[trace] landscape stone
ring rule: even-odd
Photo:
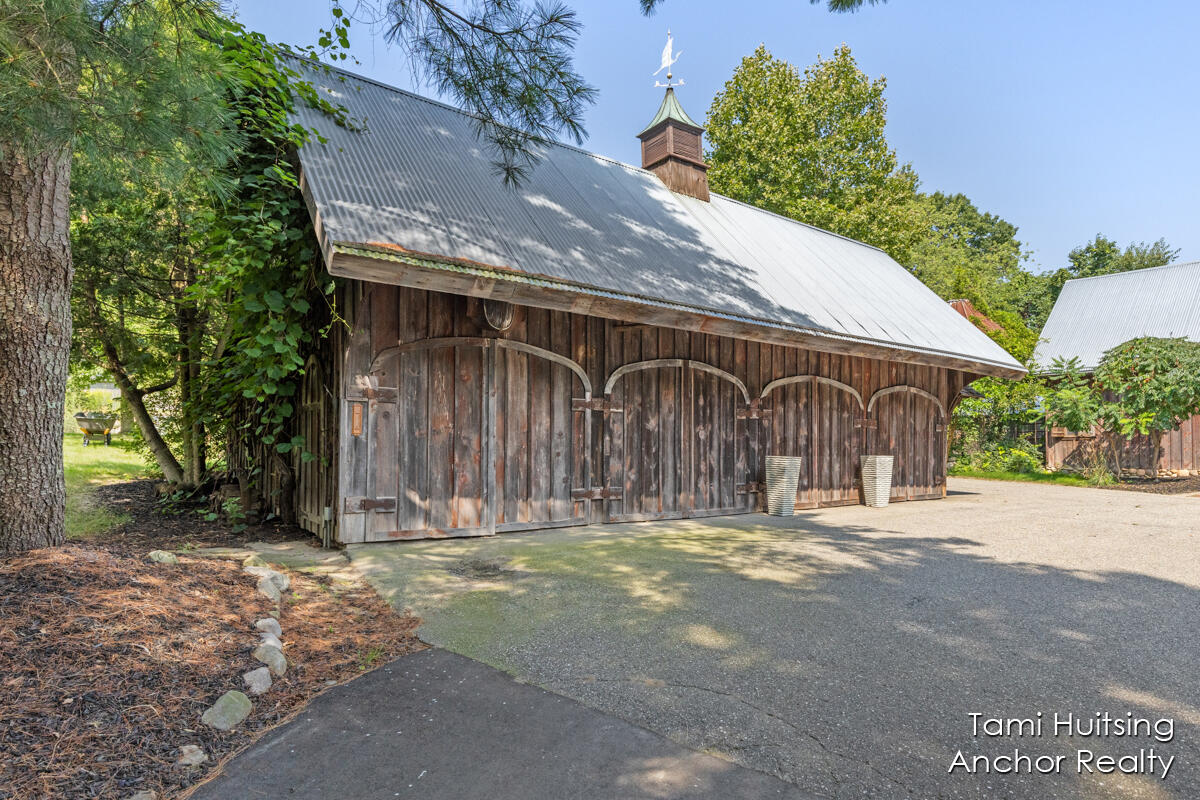
[[[260,695],[269,690],[273,683],[269,668],[264,666],[247,672],[242,675],[243,679],[246,684],[248,692],[252,695]]]
[[[178,564],[179,562],[176,555],[167,551],[161,550],[153,550],[149,552],[148,557],[152,562],[166,564]]]
[[[252,709],[252,703],[244,693],[235,690],[231,690],[222,695],[201,717],[201,721],[217,730],[228,731],[238,726],[248,716]]]
[[[266,664],[272,674],[277,677],[281,677],[285,674],[287,667],[287,660],[280,649],[270,644],[264,644],[257,647],[253,652],[253,657],[260,662]]]
[[[255,621],[255,628],[260,631],[266,633],[270,633],[277,637],[282,638],[282,631],[281,626],[277,619],[273,618],[264,618]]]
[[[244,567],[267,567],[268,565],[257,553],[247,556],[242,562]]]
[[[260,644],[273,646],[282,650],[283,644],[281,640],[272,633],[262,632],[260,635]]]
[[[142,790],[130,796],[126,800],[159,800],[158,794],[153,790]]]
[[[258,591],[264,595],[274,603],[279,603],[282,598],[281,592],[275,583],[268,577],[265,576],[260,578],[257,584]]]
[[[209,759],[203,749],[196,745],[189,744],[181,747],[179,757],[176,762],[177,765],[190,767],[194,766],[198,766],[204,763]]]
[[[281,592],[287,591],[290,585],[290,580],[287,575],[265,566],[247,566],[243,568],[243,572],[256,576],[269,578]]]

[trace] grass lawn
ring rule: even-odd
[[[66,533],[69,540],[84,540],[103,533],[128,520],[126,516],[96,503],[95,490],[101,485],[147,477],[148,471],[141,455],[119,446],[120,436],[114,437],[112,446],[104,446],[102,442],[84,448],[81,433],[67,433],[64,438],[64,462],[66,486]]]
[[[992,471],[975,469],[967,467],[956,467],[948,471],[951,476],[994,480],[1048,483],[1063,485],[1088,487],[1093,485],[1085,478],[1079,476],[1045,472],[1037,473],[1027,473],[1004,471]]]

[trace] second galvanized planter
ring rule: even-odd
[[[889,503],[892,483],[893,463],[893,455],[862,455],[861,460],[862,486],[865,504],[870,507],[879,508],[886,507]]]
[[[794,514],[795,503],[801,466],[801,457],[769,455],[766,458],[766,478],[767,510],[768,514],[779,516],[790,516]]]

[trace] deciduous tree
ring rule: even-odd
[[[1136,434],[1146,435],[1150,438],[1152,468],[1158,470],[1162,436],[1200,412],[1200,344],[1181,338],[1163,338],[1147,337],[1130,340],[1107,351],[1102,357],[1094,375],[1095,390],[1114,398],[1102,404],[1101,417],[1109,430],[1128,438]]]
[[[905,264],[927,227],[916,197],[917,178],[909,165],[900,165],[884,134],[886,120],[885,79],[870,80],[857,66],[848,47],[842,45],[829,60],[821,59],[802,74],[793,66],[772,56],[763,45],[743,60],[710,106],[707,119],[709,179],[713,189],[731,197],[880,247]]]

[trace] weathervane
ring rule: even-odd
[[[668,31],[667,42],[662,54],[661,66],[652,74],[656,76],[665,69],[667,82],[664,84],[656,81],[655,88],[671,88],[674,86],[681,86],[685,85],[683,79],[672,84],[672,74],[671,69],[673,65],[679,58],[682,54],[682,51],[678,54],[673,55],[673,38],[669,29]]]

